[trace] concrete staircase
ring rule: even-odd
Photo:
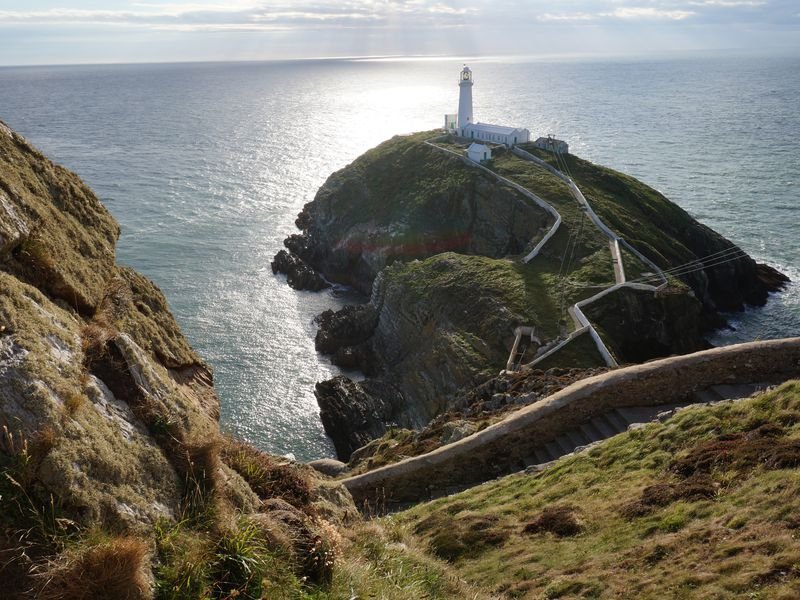
[[[547,443],[534,448],[524,462],[527,469],[534,471],[561,457],[574,452],[592,444],[626,431],[631,425],[645,423],[659,419],[660,414],[668,414],[677,409],[689,406],[748,397],[757,391],[766,388],[765,384],[747,384],[745,385],[716,385],[694,393],[691,401],[679,404],[618,408],[595,417],[577,427],[569,429]]]

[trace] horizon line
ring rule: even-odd
[[[668,56],[729,53],[748,54],[755,56],[800,56],[798,49],[785,47],[759,48],[732,48],[679,49],[661,50],[650,53],[598,53],[592,52],[549,54],[493,54],[489,55],[421,54],[353,55],[271,58],[256,58],[195,60],[131,61],[112,61],[62,62],[0,63],[1,68],[121,66],[228,64],[257,63],[318,62],[328,61],[333,62],[433,62],[450,60],[486,62],[511,59],[516,60],[557,61],[583,59],[630,59],[635,60],[664,58]]]

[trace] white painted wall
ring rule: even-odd
[[[471,70],[465,66],[461,73],[459,81],[459,86],[460,90],[459,95],[458,118],[458,128],[460,129],[473,122],[473,114],[472,91],[473,82]]]

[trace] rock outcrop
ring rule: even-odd
[[[285,250],[280,250],[271,263],[272,273],[284,273],[287,277],[287,283],[293,288],[299,290],[305,290],[318,291],[330,286],[321,275],[296,255]]]
[[[299,260],[315,269],[331,281],[348,285],[369,294],[375,276],[386,266],[396,261],[406,261],[448,251],[496,257],[518,254],[531,247],[532,239],[543,233],[551,219],[547,213],[510,187],[499,185],[488,176],[451,159],[423,143],[433,132],[393,138],[362,156],[347,167],[333,174],[319,190],[313,202],[306,205],[295,222],[303,233],[286,238],[285,244],[293,258],[276,257],[273,269],[292,275]]]
[[[153,430],[159,423],[186,447],[200,445],[218,433],[219,402],[213,390],[211,371],[191,348],[172,317],[162,293],[139,273],[116,265],[114,247],[120,229],[93,193],[73,174],[53,164],[18,135],[7,130],[0,133],[0,203],[4,210],[0,284],[0,345],[4,350],[0,365],[0,416],[9,436],[48,447],[39,459],[37,478],[42,494],[52,494],[83,524],[99,523],[132,529],[150,526],[158,520],[177,516],[186,471],[167,446],[154,438]]]
[[[263,501],[287,499],[298,527],[286,529],[290,537],[323,539],[311,525],[311,515],[339,518],[348,511],[346,491],[325,488],[312,474],[221,435],[218,423],[220,409],[210,369],[190,346],[170,312],[165,297],[153,283],[131,269],[115,264],[115,246],[120,227],[79,177],[53,163],[0,122],[0,581],[4,582],[3,597],[58,597],[58,581],[79,581],[106,551],[131,550],[129,583],[121,573],[113,588],[92,592],[99,583],[86,581],[80,597],[152,598],[154,566],[160,575],[157,585],[184,585],[168,581],[171,572],[179,579],[185,575],[180,556],[159,546],[159,556],[151,558],[155,530],[166,532],[181,522],[181,535],[206,553],[239,527],[229,516],[241,514],[257,519],[273,519]],[[202,575],[195,564],[192,585],[216,586],[210,566]],[[224,573],[226,590],[245,589]],[[96,538],[113,540],[98,547]],[[197,597],[207,597],[198,587]]]

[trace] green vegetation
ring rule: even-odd
[[[360,521],[345,490],[314,472],[221,436],[217,423],[219,408],[209,372],[181,334],[159,289],[143,277],[113,263],[118,226],[82,182],[0,127],[0,259],[0,337],[4,383],[0,392],[0,573],[3,597],[71,600],[95,598],[232,599],[452,598],[604,596],[797,597],[800,563],[795,537],[800,499],[800,382],[747,402],[684,411],[672,421],[627,433],[537,475],[511,477],[379,521]],[[547,251],[530,266],[507,258],[545,228],[541,211],[522,204],[517,194],[422,144],[428,132],[387,141],[335,176],[347,214],[361,213],[403,246],[403,255],[385,271],[385,287],[406,312],[398,322],[419,346],[433,349],[409,377],[450,380],[488,374],[505,361],[509,331],[516,324],[533,324],[543,338],[556,336],[564,305],[586,296],[612,276],[607,242],[586,230],[586,220],[558,180],[502,152],[491,165],[559,204],[566,223]],[[464,198],[491,213],[501,205],[518,238],[494,248],[470,247],[474,255],[438,252],[452,246],[427,244],[432,239],[463,246],[464,223],[452,224],[447,215],[464,213]],[[574,167],[592,188],[601,210],[620,211],[622,226],[661,208],[651,192],[633,185],[635,201],[617,199],[604,171],[576,162]],[[444,427],[421,441],[404,429],[384,439],[375,460],[393,460],[406,449],[441,442]],[[593,364],[583,335],[560,353],[560,360]],[[660,250],[671,233],[641,227],[642,242]],[[507,232],[508,222],[485,219],[485,225]],[[471,425],[479,429],[496,416],[482,414]],[[410,216],[403,231],[393,231],[399,217]],[[566,255],[567,285],[558,277]],[[664,209],[680,226],[681,213]]]
[[[630,176],[568,154],[560,157],[573,179],[598,215],[607,225],[640,251],[660,265],[675,266],[729,247],[730,243],[707,227],[697,222],[685,211],[652,188]],[[522,148],[562,170],[554,154],[536,148],[530,143]]]
[[[431,131],[404,136],[396,136],[363,154],[348,167],[333,176],[346,185],[355,180],[368,188],[369,194],[364,197],[365,203],[346,207],[342,206],[337,208],[348,210],[363,220],[373,220],[379,224],[390,224],[402,216],[414,215],[416,210],[429,211],[431,200],[473,185],[478,176],[477,172],[466,169],[435,150],[421,143],[436,133]],[[337,216],[346,218],[348,214],[341,214],[341,210],[337,210]]]
[[[465,598],[472,600],[488,600],[494,597],[465,582],[452,567],[444,561],[430,556],[416,538],[408,532],[407,528],[398,526],[392,521],[363,523],[345,535],[343,554],[334,575],[333,582],[326,596],[319,596],[320,599],[379,598],[383,600],[410,600],[414,599],[445,600]]]
[[[595,343],[587,331],[576,337],[563,347],[537,364],[535,368],[544,370],[565,365],[569,365],[575,368],[593,368],[606,366],[604,360],[598,351]]]
[[[114,245],[119,233],[119,227],[89,188],[72,173],[52,163],[21,138],[0,133],[0,199],[7,198],[11,203],[0,207],[5,229],[18,220],[21,225],[12,227],[19,238],[8,268],[23,280],[41,289],[51,296],[84,313],[91,313],[103,294],[103,290],[114,269]]]
[[[432,309],[438,309],[437,303],[454,317],[466,310],[473,314],[465,315],[464,325],[468,325],[477,312],[482,318],[491,318],[491,311],[511,311],[527,321],[538,323],[551,334],[555,333],[554,327],[557,315],[557,309],[552,293],[553,277],[534,264],[528,265],[508,260],[448,253],[444,253],[421,261],[395,264],[387,270],[387,277],[391,284],[398,285],[411,297],[434,303]]]
[[[686,409],[667,421],[624,433],[582,454],[560,460],[553,467],[534,475],[516,475],[420,506],[384,520],[448,561],[465,580],[508,598],[603,597],[670,598],[795,598],[800,590],[800,545],[796,542],[800,493],[800,381],[791,381],[772,391],[741,402]],[[461,527],[461,523],[480,523],[480,527]]]

